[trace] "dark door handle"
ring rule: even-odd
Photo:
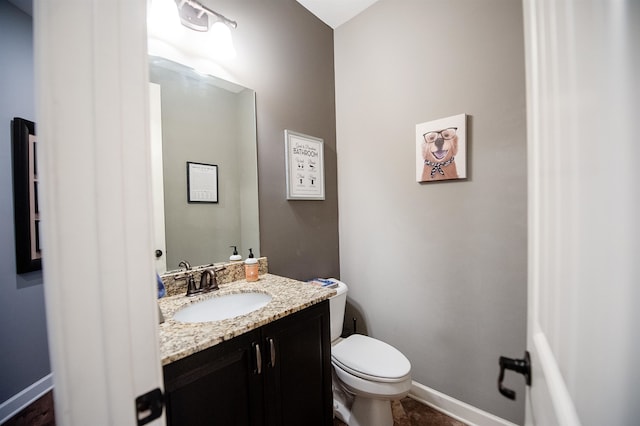
[[[163,251],[159,249],[156,249],[155,252],[155,256],[156,258],[160,258],[163,254]]]
[[[502,382],[504,378],[505,370],[512,370],[525,376],[526,385],[531,386],[531,371],[530,356],[528,351],[525,351],[524,359],[513,359],[501,356],[500,355],[499,361],[500,371],[498,379],[498,388],[500,393],[507,398],[514,400],[516,399],[516,392],[503,386]]]

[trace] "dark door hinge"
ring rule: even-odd
[[[149,392],[136,398],[135,402],[136,408],[137,425],[139,426],[144,425],[160,417],[162,414],[164,403],[164,398],[162,392],[159,388],[157,388]]]

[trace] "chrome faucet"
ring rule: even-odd
[[[200,284],[199,290],[203,292],[207,292],[219,289],[216,278],[214,269],[207,269],[202,271],[201,275]]]

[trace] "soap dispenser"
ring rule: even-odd
[[[258,279],[259,264],[257,259],[255,259],[250,247],[248,257],[245,261],[245,275],[246,281],[250,282],[257,281]]]
[[[230,261],[238,261],[242,260],[242,258],[240,254],[239,254],[237,250],[237,246],[229,246],[232,247],[234,249],[232,254],[229,258]]]

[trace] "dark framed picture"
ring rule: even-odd
[[[218,203],[218,166],[216,165],[193,162],[187,162],[187,191],[189,203]]]
[[[13,118],[12,123],[12,141],[13,175],[16,266],[18,274],[42,269],[41,259],[42,255],[40,244],[40,214],[38,202],[38,168],[36,158],[36,151],[37,147],[34,122],[20,118]]]

